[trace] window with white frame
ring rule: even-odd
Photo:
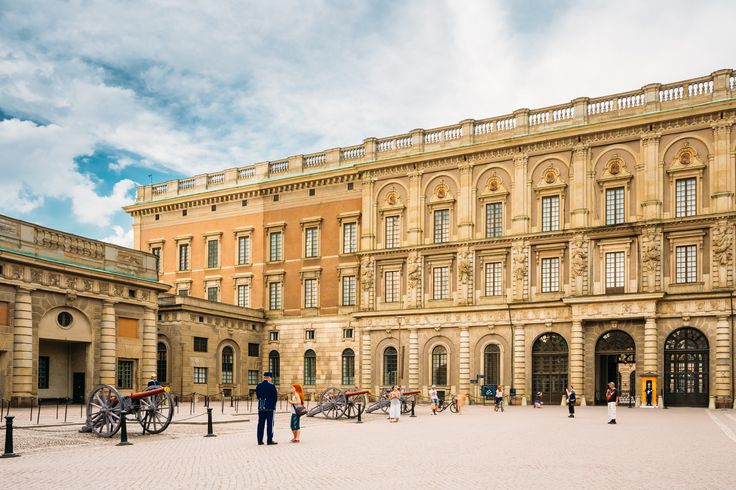
[[[624,292],[625,270],[625,252],[621,251],[609,252],[605,254],[605,262],[606,274],[605,278],[606,284],[606,293],[618,294]]]
[[[207,268],[217,268],[219,260],[219,240],[212,239],[207,241]]]
[[[542,293],[556,292],[559,291],[559,257],[550,257],[541,259],[541,285]]]
[[[625,209],[624,187],[618,187],[606,189],[605,195],[606,203],[606,225],[612,225],[624,223]]]
[[[443,209],[439,210],[435,210],[433,214],[434,220],[434,243],[445,243],[449,241],[449,222],[450,216],[449,209]]]
[[[282,293],[281,282],[270,282],[269,285],[269,310],[278,310],[282,309]]]
[[[317,280],[313,278],[309,279],[304,279],[304,308],[317,308]]]
[[[305,229],[305,257],[309,258],[318,257],[318,227],[309,227]]]
[[[250,236],[238,236],[238,265],[242,265],[247,264],[251,262],[250,256],[251,244],[251,240]]]
[[[387,216],[385,219],[385,248],[398,248],[400,245],[400,216]]]
[[[436,267],[432,269],[433,273],[433,299],[440,300],[449,299],[449,267]]]
[[[559,217],[560,195],[554,195],[552,196],[546,196],[542,197],[542,232],[551,231],[555,231],[559,229]]]
[[[239,284],[237,287],[237,302],[238,306],[247,308],[250,307],[250,284]]]
[[[194,367],[194,375],[193,384],[207,384],[207,367]]]
[[[502,262],[487,262],[485,265],[485,296],[500,296],[502,293]]]
[[[188,286],[182,286],[177,289],[177,294],[180,296],[189,296],[189,292],[190,290]]]
[[[400,301],[400,271],[386,271],[384,275],[384,295],[386,303],[391,303]]]
[[[485,207],[486,213],[486,238],[492,238],[501,237],[503,233],[503,224],[502,219],[503,215],[502,208],[503,210],[502,203],[487,203]]]
[[[219,301],[219,286],[215,285],[208,285],[207,288],[207,300],[215,302]]]
[[[189,270],[189,244],[180,244],[178,248],[179,248],[179,266],[178,271],[184,271]]]
[[[151,248],[151,252],[156,258],[157,270],[159,273],[163,272],[162,247],[158,246]]]
[[[697,281],[697,246],[695,245],[676,246],[676,283],[680,284],[689,283],[693,283]]]
[[[697,179],[694,177],[690,178],[678,179],[675,182],[675,217],[683,217],[694,216],[697,214],[696,209],[696,185]]]
[[[269,261],[274,262],[283,260],[283,251],[282,232],[273,232],[269,234]]]
[[[357,251],[357,222],[349,222],[343,224],[343,254],[354,253]]]
[[[356,276],[342,276],[342,306],[354,306],[356,303],[356,294],[357,280]]]

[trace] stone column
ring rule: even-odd
[[[13,328],[13,387],[12,396],[26,399],[34,395],[33,390],[33,331],[31,290],[23,287],[17,287],[15,297]]]
[[[527,405],[526,394],[526,362],[525,339],[525,330],[523,325],[518,325],[514,327],[513,344],[513,383],[517,396],[521,397],[522,405]]]
[[[152,373],[156,372],[157,336],[156,314],[157,310],[153,308],[146,307],[144,311],[143,328],[143,355],[141,361],[142,366],[141,381],[141,387],[144,386],[144,382]]]
[[[459,380],[458,384],[460,393],[469,394],[470,368],[470,336],[468,326],[460,326],[460,333],[459,364]]]
[[[362,339],[361,346],[361,386],[370,389],[371,383],[372,367],[371,360],[371,348],[370,335],[368,331],[363,331],[361,339]]]
[[[422,171],[418,170],[408,171],[409,181],[409,186],[406,218],[407,234],[408,246],[421,244],[422,239],[423,221],[425,214],[423,210],[424,197],[421,189]]]
[[[376,228],[376,217],[374,189],[376,180],[369,175],[364,175],[361,181],[362,205],[363,214],[361,216],[361,250],[371,250],[375,248]]]
[[[731,395],[731,347],[730,328],[728,316],[720,316],[717,318],[716,331],[716,346],[715,350],[716,364],[715,387],[715,395],[725,397]]]
[[[512,233],[517,234],[528,233],[531,213],[528,203],[530,199],[527,178],[528,157],[525,153],[514,156],[514,170],[513,181],[511,187],[512,201],[511,205],[512,227]]]
[[[643,368],[644,372],[658,373],[658,335],[656,321],[656,317],[647,317],[645,321],[644,332],[644,357]],[[660,392],[664,390],[664,379],[659,378],[657,385]],[[663,409],[662,397],[655,394],[657,398],[657,405]]]
[[[726,212],[732,210],[734,195],[734,189],[733,180],[734,176],[733,167],[731,163],[731,141],[730,137],[732,124],[727,122],[721,122],[713,125],[714,139],[714,154],[712,162],[709,169],[711,173],[711,204],[713,212],[718,213]]]
[[[473,238],[474,224],[474,217],[473,212],[475,208],[472,201],[473,192],[472,177],[472,166],[467,162],[463,162],[459,165],[460,181],[460,186],[458,194],[457,207],[458,240],[469,240]]]
[[[661,219],[662,213],[663,179],[663,173],[664,162],[659,160],[659,149],[660,135],[655,133],[647,133],[641,137],[641,164],[637,166],[637,182],[640,189],[640,198],[642,215],[644,220],[653,219]]]
[[[116,321],[114,303],[104,300],[102,310],[100,353],[99,376],[100,384],[105,384],[116,385],[116,357],[117,353],[116,344]]]
[[[586,406],[584,384],[584,332],[581,320],[576,319],[572,321],[571,336],[570,363],[570,382],[574,387],[581,406]]]
[[[587,182],[587,170],[590,151],[588,146],[582,145],[577,145],[573,148],[572,159],[572,174],[570,194],[570,202],[572,226],[574,228],[585,227],[589,225],[588,221],[590,212],[588,206],[588,193],[592,191]]]
[[[413,388],[419,388],[420,381],[419,378],[419,362],[418,335],[418,330],[415,328],[411,328],[409,332],[409,356],[408,379],[408,387]]]

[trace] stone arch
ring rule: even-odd
[[[376,360],[373,364],[377,369],[373,376],[374,385],[385,386],[392,384],[384,381],[393,381],[386,377],[385,368],[385,361],[384,356],[387,348],[393,348],[396,352],[396,382],[398,382],[399,364],[400,360],[399,345],[399,338],[391,336],[383,339],[375,345],[372,358]]]
[[[38,336],[39,340],[53,340],[92,343],[94,340],[94,333],[92,329],[92,323],[85,312],[72,306],[63,305],[53,307],[47,310],[40,319],[38,325]],[[63,313],[71,314],[72,318],[72,322],[67,326],[63,326],[57,321],[58,316]]]
[[[485,371],[485,364],[484,353],[486,348],[490,345],[497,345],[500,351],[499,362],[499,371],[500,383],[506,385],[510,385],[511,353],[511,345],[503,336],[493,333],[489,333],[478,339],[475,345],[473,356],[471,360],[471,377],[478,373],[488,374]]]
[[[551,156],[541,160],[533,165],[530,169],[528,175],[533,185],[541,178],[541,172],[545,169],[551,167],[557,168],[560,173],[560,177],[565,183],[569,183],[570,164],[559,157]]]
[[[219,343],[216,350],[216,361],[217,385],[227,384],[228,385],[240,383],[241,374],[237,368],[241,359],[241,352],[238,343],[230,339],[226,339]],[[230,347],[232,350],[233,359],[232,360],[232,382],[225,382],[225,378],[223,376],[223,363],[225,359],[223,355],[226,347]]]
[[[158,380],[161,384],[170,386],[175,378],[173,372],[173,353],[170,340],[166,335],[160,334],[157,337],[156,369]],[[165,358],[161,359],[161,351],[160,346],[163,345],[165,352]]]
[[[449,338],[441,335],[437,335],[427,340],[428,341],[424,344],[422,357],[420,379],[422,384],[427,386],[432,384],[432,354],[436,346],[441,346],[445,348],[447,357],[447,383],[446,387],[454,386],[456,383],[453,382],[458,374],[455,371],[456,359],[456,355],[453,343]]]

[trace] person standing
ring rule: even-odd
[[[258,418],[257,435],[258,445],[263,445],[264,425],[267,433],[267,445],[275,445],[278,443],[273,440],[273,419],[278,397],[278,392],[272,382],[274,375],[270,372],[265,372],[263,381],[256,386],[256,395],[258,399]]]
[[[576,394],[573,385],[570,385],[568,389],[566,390],[567,402],[569,413],[568,418],[574,418],[576,398]]]
[[[400,417],[401,411],[401,393],[400,388],[395,384],[388,396],[389,401],[390,399],[389,416],[389,422],[393,423],[398,422]]]
[[[161,386],[157,378],[157,374],[156,373],[152,373],[149,380],[147,384],[147,387],[152,387],[156,388]]]
[[[304,402],[304,396],[302,387],[298,383],[291,386],[291,391],[288,403],[290,407],[291,417],[290,426],[293,434],[292,443],[300,443],[300,415],[297,413],[296,406],[303,406]]]
[[[608,414],[609,420],[608,424],[616,424],[616,407],[619,399],[619,395],[614,383],[609,381],[607,392],[606,390],[606,399],[608,403]]]
[[[499,384],[495,393],[495,404],[494,411],[499,411],[503,412],[504,411],[503,406],[503,387]]]
[[[437,415],[437,410],[439,407],[440,399],[439,401],[438,393],[436,389],[436,385],[432,385],[429,391],[429,395],[432,405],[432,411],[434,415]]]

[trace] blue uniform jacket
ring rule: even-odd
[[[256,395],[258,399],[258,407],[259,411],[271,411],[275,410],[278,397],[278,394],[275,386],[267,381],[264,380],[256,386]]]

